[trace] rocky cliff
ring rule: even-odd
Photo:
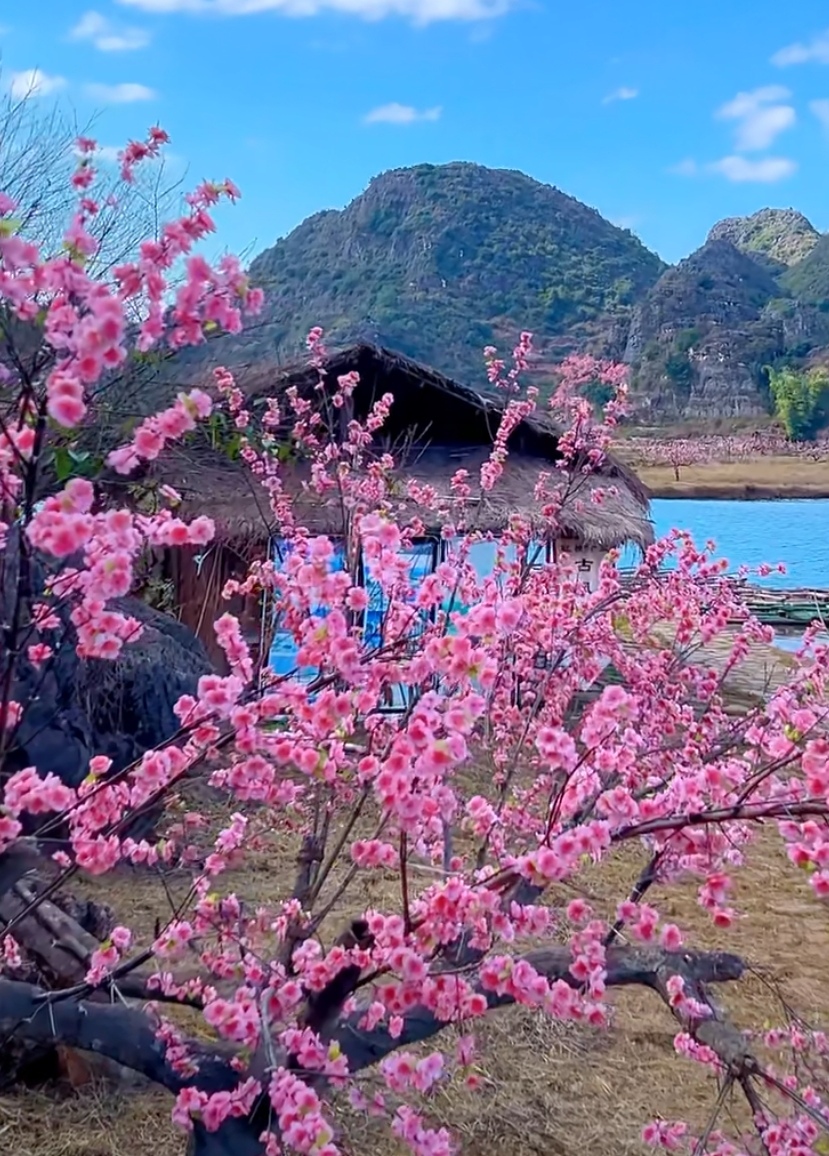
[[[824,248],[818,233],[805,258],[788,266],[780,259],[785,252],[793,259],[795,237],[804,238],[801,214],[766,212],[745,221],[729,220],[714,228],[704,246],[678,265],[667,270],[634,309],[624,356],[632,371],[635,407],[652,421],[707,421],[717,419],[761,417],[768,415],[767,366],[802,362],[829,343],[829,313],[819,304],[795,297],[785,286],[785,277],[808,263],[816,270],[813,255]],[[786,220],[793,232],[786,238],[781,227]],[[762,250],[751,252],[759,236],[763,241]]]
[[[624,357],[633,369],[634,398],[638,408],[655,420],[757,416],[767,411],[767,402],[758,386],[758,375],[765,364],[779,356],[785,349],[782,321],[765,316],[765,307],[779,292],[772,274],[725,239],[712,240],[677,266],[667,270],[634,311]]]

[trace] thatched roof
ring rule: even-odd
[[[362,343],[330,356],[325,363],[326,382],[333,387],[338,376],[356,370],[360,379],[353,395],[354,417],[363,418],[377,399],[389,392],[395,397],[378,450],[406,448],[400,475],[426,482],[448,497],[450,477],[461,467],[468,469],[475,499],[475,529],[499,531],[515,513],[538,517],[532,493],[540,471],[556,461],[559,430],[546,416],[534,415],[515,430],[509,441],[510,452],[504,475],[490,494],[476,490],[480,466],[488,455],[502,412],[503,405],[397,353]],[[241,466],[208,446],[204,438],[193,434],[193,441],[164,453],[163,480],[181,492],[189,513],[207,513],[216,521],[221,538],[229,542],[264,538],[278,531],[264,493]],[[587,544],[607,548],[631,541],[643,546],[653,540],[648,491],[628,466],[610,456],[597,474],[575,478],[561,519],[566,530]],[[291,384],[304,396],[318,399],[319,371],[307,365],[292,369],[260,365],[234,372],[250,406],[259,398],[277,397]],[[337,532],[338,511],[315,498],[300,496],[300,469],[285,466],[296,475],[295,491],[304,523],[314,532]],[[593,490],[615,488],[599,505],[590,498]]]

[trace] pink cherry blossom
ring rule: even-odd
[[[45,578],[3,630],[11,660],[45,680],[67,647],[98,663],[122,658],[144,629],[119,600],[139,589],[151,564],[178,548],[199,552],[217,536],[210,512],[191,517],[189,489],[160,484],[160,463],[208,419],[234,432],[240,472],[249,472],[279,534],[280,556],[257,557],[225,583],[226,610],[211,625],[224,663],[175,704],[181,730],[122,769],[94,750],[76,787],[33,765],[6,769],[0,818],[0,852],[8,853],[24,833],[63,834],[49,866],[64,879],[150,869],[177,883],[171,905],[133,927],[120,922],[82,965],[95,999],[121,999],[121,977],[139,966],[155,1065],[163,1047],[165,1076],[176,1095],[173,1118],[183,1129],[232,1134],[265,1097],[252,1142],[265,1152],[336,1156],[341,1090],[355,1109],[385,1119],[397,1142],[418,1156],[444,1156],[455,1149],[451,1134],[428,1120],[436,1096],[454,1079],[473,1089],[479,1021],[500,1003],[595,1030],[610,1030],[619,958],[660,962],[651,982],[674,1022],[676,1056],[722,1079],[725,1065],[704,1028],[715,1007],[687,969],[699,945],[671,896],[686,881],[724,941],[740,917],[740,876],[761,830],[778,834],[793,872],[802,872],[805,903],[829,897],[829,651],[811,630],[784,683],[735,719],[721,674],[705,660],[705,646],[718,643],[729,673],[743,669],[770,633],[752,618],[714,549],[677,530],[649,547],[631,580],[607,557],[592,588],[580,582],[571,558],[549,548],[587,501],[608,505],[615,486],[592,488],[627,404],[624,369],[579,353],[549,370],[555,381],[548,403],[523,378],[534,362],[531,334],[521,333],[509,363],[489,347],[483,371],[494,391],[492,443],[475,469],[453,468],[445,486],[410,476],[390,430],[399,400],[378,391],[366,402],[357,371],[329,374],[321,328],[308,333],[309,378],[258,399],[221,367],[137,425],[107,457],[107,468],[129,479],[129,501],[113,496],[112,479],[29,479],[54,450],[95,429],[102,384],[137,354],[201,344],[217,327],[234,335],[264,301],[235,257],[205,258],[216,204],[239,197],[232,181],[204,182],[187,197],[185,209],[109,273],[89,272],[101,214],[94,141],[81,140],[63,252],[55,258],[7,225],[0,232],[0,300],[14,318],[40,324],[47,360],[30,382],[2,374],[11,409],[0,430],[0,538],[20,529]],[[776,1156],[802,1156],[826,1112],[825,1089],[805,1082],[829,1053],[826,1035],[791,1018],[763,1031],[763,1080],[782,1097],[781,1114],[754,1120],[761,1148]],[[480,515],[503,481],[519,426],[551,418],[561,430],[556,452],[530,488],[538,518],[510,510],[496,536]],[[622,844],[636,845],[630,882],[611,896],[587,899],[586,876],[600,874]],[[10,755],[30,708],[13,678],[0,700],[0,757]],[[672,1152],[697,1145],[685,1122],[644,1121],[643,1142]],[[124,181],[167,143],[156,127],[120,154]],[[354,1065],[354,1031],[365,1034],[378,1061],[373,1084]],[[709,1152],[729,1156],[758,1147],[736,1124],[733,1142],[712,1134]],[[294,670],[272,670],[267,647],[274,632],[293,654]],[[614,393],[601,415],[586,402],[582,387],[600,380]],[[411,551],[431,536],[437,562],[415,574]],[[3,932],[5,970],[25,965],[22,948]],[[490,574],[480,574],[472,562],[482,543],[495,552]],[[188,1005],[187,1017],[161,1017],[163,1003]],[[158,809],[164,813],[156,831],[133,825]],[[409,1050],[425,1025],[435,1026],[427,1048]],[[15,211],[11,198],[0,195],[0,217]],[[257,632],[238,606],[257,609]],[[338,532],[313,532],[337,516]],[[257,872],[256,904],[245,890]]]

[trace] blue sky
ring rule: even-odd
[[[97,139],[111,148],[158,122],[170,133],[176,164],[187,165],[188,181],[229,176],[242,188],[243,200],[220,216],[222,246],[251,255],[317,210],[343,206],[383,169],[428,161],[472,160],[495,167],[515,168],[559,187],[634,231],[667,260],[679,259],[701,243],[714,220],[767,206],[797,206],[821,229],[829,229],[829,13],[825,0],[697,0],[685,6],[660,0],[286,0],[38,0],[37,4],[12,5],[0,3],[2,84],[32,89],[42,105],[57,100],[71,106],[82,123],[95,113]]]

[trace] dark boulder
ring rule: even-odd
[[[204,647],[193,633],[171,616],[151,608],[137,599],[129,598],[114,603],[113,608],[140,621],[144,630],[136,641],[125,646],[117,662],[89,660],[80,663],[79,698],[90,721],[99,753],[107,753],[116,765],[125,765],[137,756],[124,745],[129,742],[140,753],[166,741],[180,728],[173,709],[181,695],[195,693],[199,678],[213,669]]]
[[[117,661],[83,660],[76,654],[69,606],[57,608],[60,625],[42,639],[53,647],[53,657],[39,668],[29,661],[24,648],[15,659],[12,698],[25,707],[2,762],[0,780],[30,765],[42,774],[53,773],[70,786],[76,786],[86,777],[90,757],[101,753],[112,759],[114,772],[124,769],[145,751],[169,740],[179,728],[173,708],[180,695],[194,693],[200,677],[213,669],[200,640],[175,619],[132,597],[116,601],[112,607],[142,622],[143,632],[136,641],[125,645]],[[21,566],[18,534],[12,529],[5,551],[0,556],[0,623],[5,632],[4,654],[0,653],[0,678],[11,658],[9,625],[17,593],[22,588],[25,606],[22,622],[29,620],[27,606],[36,601],[46,578],[36,558]],[[147,828],[146,815],[142,820],[142,830]]]

